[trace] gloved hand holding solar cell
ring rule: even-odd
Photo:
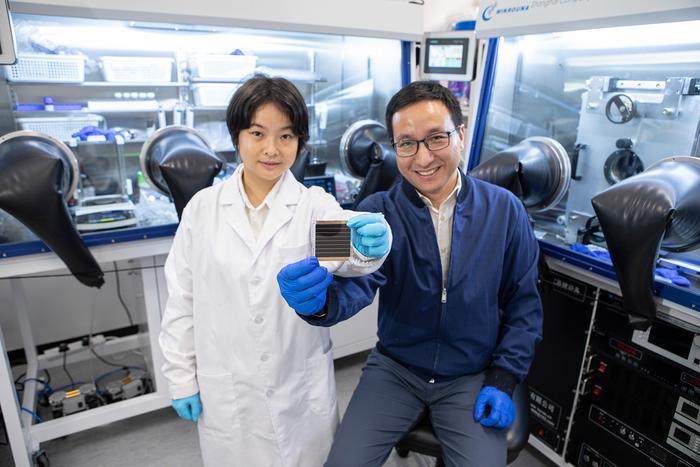
[[[388,252],[390,247],[389,228],[388,224],[382,214],[374,213],[365,213],[351,218],[347,221],[347,225],[352,231],[352,244],[357,251],[364,256],[370,258],[380,258]]]
[[[320,265],[316,257],[312,256],[286,266],[279,271],[277,278],[281,294],[289,306],[301,315],[308,316],[316,314],[325,306],[327,289],[333,279],[332,274],[324,267]]]

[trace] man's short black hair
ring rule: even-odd
[[[462,112],[459,103],[450,90],[435,81],[417,81],[409,84],[398,91],[390,100],[387,106],[385,118],[388,132],[391,141],[393,141],[393,134],[392,119],[394,114],[403,108],[418,102],[434,100],[442,102],[448,110],[455,127],[457,127],[463,124]]]
[[[309,138],[309,118],[306,103],[297,88],[289,81],[280,77],[271,77],[261,74],[255,74],[238,88],[229,102],[226,114],[226,123],[234,145],[238,147],[238,137],[240,132],[251,127],[253,116],[259,108],[268,103],[274,104],[280,111],[288,117],[292,125],[292,132],[299,140],[297,155],[301,152]]]

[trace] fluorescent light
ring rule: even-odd
[[[574,67],[587,67],[608,66],[612,65],[617,66],[622,66],[642,64],[650,64],[659,65],[664,64],[695,63],[700,62],[700,51],[676,51],[672,52],[636,53],[615,54],[607,55],[593,55],[567,58],[563,60],[567,66]]]
[[[528,35],[521,38],[523,48],[540,48],[544,47],[565,50],[582,50],[620,48],[635,48],[648,47],[652,48],[696,44],[700,44],[700,21],[681,22],[596,29],[532,35]]]

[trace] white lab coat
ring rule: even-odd
[[[257,241],[253,236],[239,188],[241,166],[227,182],[199,191],[185,208],[165,268],[169,296],[162,323],[160,343],[166,362],[163,369],[173,399],[200,393],[203,410],[198,426],[202,456],[206,467],[247,466],[315,467],[323,465],[338,424],[338,414],[329,328],[312,326],[300,319],[280,295],[276,275],[282,267],[312,254],[313,221],[317,219],[346,219],[357,213],[342,210],[334,198],[317,187],[307,188],[296,181],[290,172],[284,174]],[[365,262],[355,255],[349,261],[325,264],[337,275],[348,276],[367,274],[379,268],[385,258]]]

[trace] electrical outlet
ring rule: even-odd
[[[44,350],[43,355],[49,358],[59,357],[60,352],[58,347],[55,347]]]
[[[106,340],[104,336],[105,335],[99,334],[92,336],[92,345],[94,346],[103,344]]]
[[[76,351],[82,349],[83,345],[81,341],[75,341],[68,344],[68,351]]]

